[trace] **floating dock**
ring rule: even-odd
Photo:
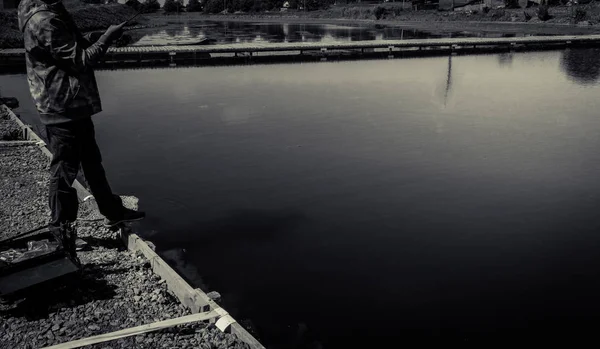
[[[569,35],[567,36],[541,36],[486,38],[453,38],[361,41],[333,43],[263,43],[225,44],[194,46],[145,46],[111,47],[100,63],[100,67],[109,69],[123,67],[165,65],[204,65],[227,64],[253,61],[260,62],[269,62],[303,60],[352,59],[363,58],[390,58],[447,54],[503,52],[509,51],[547,50],[574,47],[587,47],[600,46],[600,35]],[[24,49],[0,49],[0,70],[24,68]]]

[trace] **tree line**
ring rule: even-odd
[[[189,0],[188,4],[184,5],[183,0],[165,0],[164,4],[162,8],[166,13],[185,12],[195,12],[218,13],[222,12],[226,10],[231,13],[239,11],[246,12],[253,12],[276,11],[283,7],[285,2],[289,3],[289,8],[296,9],[316,10],[326,8],[333,4],[335,0]],[[137,11],[142,10],[147,13],[157,12],[161,7],[158,0],[147,0],[143,3],[138,0],[127,0],[126,5],[132,7]]]

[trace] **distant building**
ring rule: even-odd
[[[482,1],[464,0],[440,0],[439,3],[438,7],[440,10],[444,10],[449,11],[453,10],[454,5],[454,9],[466,6],[473,3],[482,3]]]
[[[19,1],[17,0],[0,0],[0,10],[9,9],[16,9],[18,5]]]
[[[458,10],[460,9],[467,10],[480,9],[484,7],[487,7],[491,9],[500,7],[504,7],[504,0],[443,0],[439,0],[438,7],[439,10],[452,11],[454,5],[454,9]],[[538,3],[542,0],[518,0],[521,1],[525,1],[525,5],[528,1]]]

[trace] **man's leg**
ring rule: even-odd
[[[139,220],[145,216],[144,213],[130,210],[123,207],[120,197],[113,194],[106,177],[105,171],[102,165],[102,159],[100,151],[96,142],[94,126],[91,119],[82,120],[81,129],[81,138],[82,142],[81,155],[81,162],[84,174],[98,205],[100,211],[107,219],[106,225],[112,226],[122,222]]]
[[[58,226],[62,223],[73,222],[77,219],[78,201],[76,190],[72,186],[77,174],[80,165],[79,148],[73,126],[69,124],[56,125],[48,126],[46,128],[50,149],[53,155],[50,168],[49,203],[52,215],[50,224],[54,226]]]
[[[105,171],[102,165],[102,159],[101,154],[96,142],[95,137],[94,125],[91,119],[80,120],[80,134],[82,147],[81,148],[81,163],[84,175],[92,193],[98,205],[99,210],[101,214],[108,218],[118,217],[122,208],[122,203],[119,197],[114,195],[106,177]]]

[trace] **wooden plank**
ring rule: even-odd
[[[115,340],[159,330],[193,322],[203,321],[213,319],[220,316],[217,311],[209,311],[190,315],[135,327],[113,332],[82,339],[47,347],[44,349],[71,349]]]
[[[194,312],[200,311],[205,312],[211,310],[217,312],[222,318],[229,314],[200,289],[193,289],[169,266],[138,236],[127,231],[122,231],[122,236],[130,250],[141,251],[147,259],[151,261],[151,265],[155,274],[159,275],[166,281],[169,288],[180,300],[185,305]],[[232,322],[227,330],[249,345],[252,349],[264,349],[264,346],[242,327],[236,322]]]
[[[0,141],[0,147],[5,147],[24,146],[37,145],[40,143],[39,142],[28,140],[17,140],[15,141]]]
[[[184,305],[190,309],[194,313],[200,312],[208,306],[210,307],[206,300],[202,299],[196,291],[174,270],[161,258],[140,238],[134,234],[130,234],[128,231],[122,230],[122,237],[128,249],[135,251],[141,251],[144,256],[148,259],[155,274],[156,274],[166,281],[168,287],[180,301]]]

